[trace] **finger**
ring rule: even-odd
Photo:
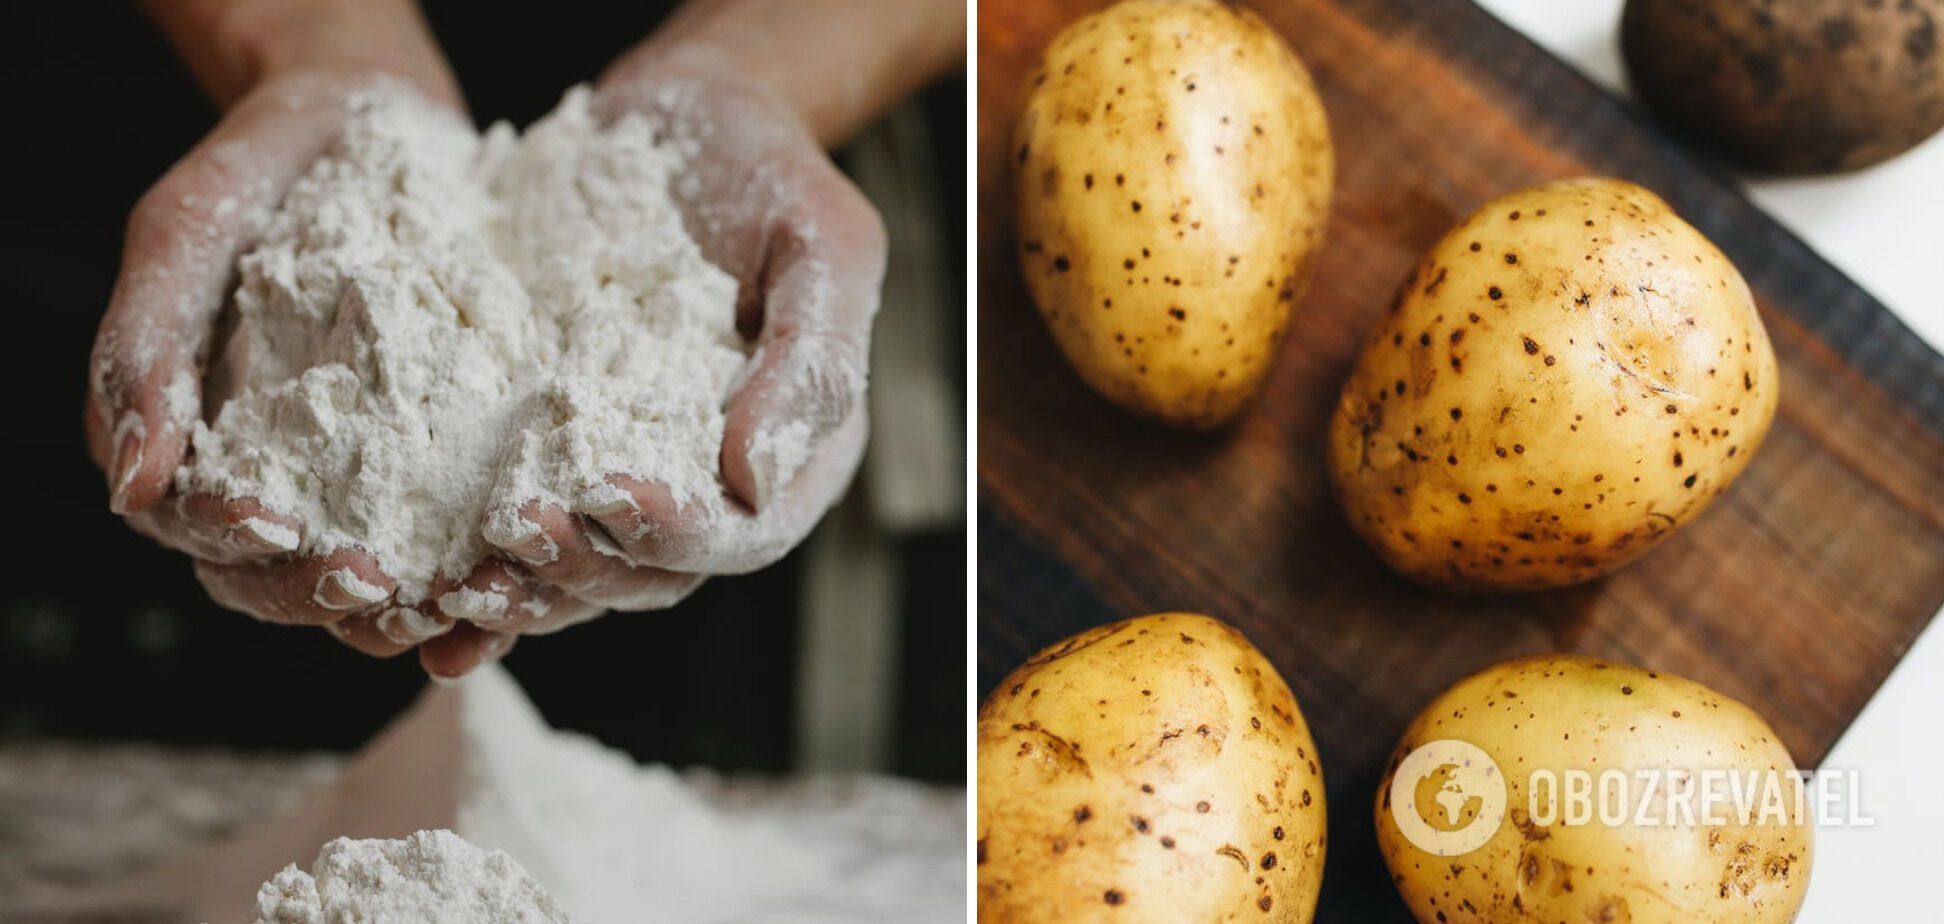
[[[180,497],[179,506],[182,518],[211,541],[227,546],[240,555],[274,555],[297,551],[302,538],[301,523],[296,518],[270,510],[254,498],[224,498],[201,492],[193,492]]]
[[[392,606],[384,609],[376,615],[374,623],[380,633],[390,640],[401,645],[414,646],[444,635],[451,630],[455,623],[451,618],[438,614],[430,614],[417,607],[407,606]]]
[[[592,517],[607,527],[634,562],[680,573],[707,574],[747,573],[773,564],[797,545],[844,492],[861,459],[868,426],[867,414],[860,411],[846,419],[829,438],[823,441],[766,508],[752,512],[725,494],[711,499],[693,499],[679,506],[662,504],[667,492],[627,478],[612,479],[618,485],[648,489],[630,509],[645,521],[631,526],[628,514],[611,512]]]
[[[824,440],[859,410],[866,383],[871,321],[876,313],[885,263],[885,239],[881,220],[860,193],[831,169],[831,176],[812,184],[807,197],[783,215],[772,235],[763,281],[763,314],[757,346],[748,369],[728,403],[720,463],[725,484],[738,499],[759,512],[769,503],[775,486],[788,482]]]
[[[577,599],[606,608],[629,610],[663,609],[682,599],[702,582],[699,575],[674,572],[651,566],[637,566],[612,533],[614,529],[624,530],[633,538],[642,522],[634,504],[623,504],[608,514],[612,527],[588,523],[558,505],[529,501],[516,512],[501,511],[489,516],[484,538],[525,564],[538,578]],[[667,498],[665,488],[658,496]]]
[[[524,570],[497,558],[486,558],[461,580],[453,581],[442,578],[434,583],[423,607],[438,615],[487,627],[520,618],[523,606],[534,593],[534,579]]]
[[[166,495],[202,405],[199,357],[212,331],[236,259],[294,179],[329,144],[343,118],[340,104],[323,104],[326,92],[341,98],[344,89],[305,84],[292,86],[281,94],[250,97],[233,109],[210,135],[164,175],[132,210],[125,237],[122,265],[92,352],[87,418],[90,448],[108,476],[111,508],[120,514],[145,509]]]
[[[414,645],[393,639],[378,627],[379,615],[367,611],[324,624],[323,628],[335,638],[358,651],[371,656],[381,658],[390,658],[410,649]]]
[[[435,679],[450,680],[463,676],[482,664],[497,661],[510,651],[518,636],[488,631],[471,623],[458,623],[451,631],[419,646],[420,665]]]
[[[271,622],[319,626],[373,608],[389,599],[396,585],[368,554],[356,549],[342,549],[324,555],[232,564],[197,560],[195,574],[217,603]]]

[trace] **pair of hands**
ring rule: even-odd
[[[739,281],[738,326],[756,347],[729,402],[720,456],[722,496],[677,506],[666,488],[617,473],[610,478],[633,502],[593,511],[532,504],[488,518],[481,535],[501,552],[409,607],[396,599],[394,582],[371,556],[352,548],[321,555],[296,554],[301,524],[250,499],[175,493],[174,477],[201,409],[203,369],[238,258],[291,183],[327,148],[345,125],[347,98],[376,79],[404,79],[436,101],[464,110],[429,37],[402,45],[392,60],[309,60],[266,72],[243,89],[216,128],[146,194],[131,215],[120,274],[94,348],[85,413],[89,450],[108,477],[111,507],[140,531],[195,558],[198,578],[218,602],[269,621],[322,627],[357,650],[384,657],[415,648],[433,676],[455,677],[508,652],[518,635],[553,631],[613,608],[650,609],[672,606],[710,576],[763,568],[797,544],[845,488],[861,457],[866,428],[862,403],[871,324],[884,268],[885,236],[875,210],[828,160],[805,121],[779,95],[704,48],[647,46],[611,67],[594,91],[596,112],[609,120],[634,112],[693,148],[688,174],[672,184],[689,229],[709,259]],[[807,460],[779,460],[774,449],[784,434],[810,437]],[[480,597],[450,591],[495,591],[508,601],[503,614],[468,611]]]

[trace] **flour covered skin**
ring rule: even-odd
[[[578,88],[522,137],[501,123],[481,136],[452,114],[399,91],[359,96],[343,136],[290,190],[256,247],[238,261],[237,325],[210,374],[214,421],[196,424],[190,460],[177,473],[177,490],[256,500],[301,525],[284,543],[314,555],[352,546],[373,555],[408,604],[424,600],[439,577],[462,578],[493,549],[480,534],[489,518],[501,533],[520,528],[511,515],[530,500],[585,512],[628,501],[607,479],[616,474],[667,486],[677,502],[717,498],[725,403],[748,362],[749,347],[735,329],[736,281],[704,259],[669,193],[686,157],[637,115],[599,126],[588,111],[588,92]]]
[[[448,831],[431,829],[396,840],[339,838],[324,845],[308,873],[292,864],[259,888],[252,924],[333,924],[337,922],[374,922],[488,921],[509,924],[577,924],[581,920],[566,911],[505,852],[484,850]]]

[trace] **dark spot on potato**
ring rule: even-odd
[[[1633,691],[1632,686],[1621,686],[1621,692],[1625,695],[1632,695]]]
[[[1131,210],[1136,213],[1140,212],[1142,209],[1142,204],[1137,200],[1131,202]]]
[[[1472,501],[1471,497],[1465,493],[1460,493],[1457,497],[1461,504],[1470,504]]]
[[[1266,913],[1272,909],[1273,905],[1273,900],[1270,895],[1264,894],[1258,898],[1257,904],[1260,910]]]
[[[1280,841],[1285,838],[1285,833],[1283,827],[1278,826],[1273,829],[1272,835],[1273,839]]]
[[[1488,297],[1492,300],[1496,301],[1501,299],[1503,295],[1502,290],[1497,286],[1491,286],[1488,290]]]
[[[1672,460],[1673,467],[1681,467],[1683,464],[1683,454],[1678,450],[1673,453]]]
[[[1421,346],[1429,346],[1431,342],[1431,338],[1429,333],[1424,333],[1420,335],[1419,342]]]
[[[1053,265],[1056,271],[1061,272],[1065,272],[1069,270],[1071,265],[1068,257],[1061,255],[1054,258]]]
[[[1275,852],[1269,852],[1264,854],[1260,861],[1260,867],[1265,870],[1269,870],[1274,868],[1278,861]]]
[[[1103,898],[1106,904],[1113,906],[1118,906],[1124,903],[1126,899],[1124,893],[1117,889],[1108,889],[1104,894]]]
[[[1172,836],[1163,836],[1160,840],[1161,845],[1167,849],[1172,849],[1175,847],[1176,843]]]
[[[1168,309],[1169,315],[1178,321],[1185,320],[1185,311],[1179,305]]]
[[[1090,806],[1083,805],[1076,808],[1073,813],[1073,818],[1076,823],[1085,823],[1091,819],[1092,815]]]
[[[1210,803],[1206,801],[1198,801],[1195,806],[1196,813],[1208,813],[1211,808]]]
[[[1084,187],[1090,191],[1094,185],[1094,179],[1092,174],[1086,174],[1083,178]]]
[[[1684,487],[1688,488],[1692,488],[1697,481],[1698,475],[1690,474],[1683,482]]]
[[[1470,251],[1475,252],[1479,252],[1481,249],[1481,244],[1476,241],[1472,241],[1469,246]]]
[[[1449,416],[1453,421],[1457,421],[1461,419],[1463,415],[1462,408],[1454,407],[1449,410]]]
[[[1539,346],[1531,337],[1522,335],[1522,339],[1524,351],[1529,355],[1536,355],[1539,351]]]
[[[1513,253],[1506,253],[1504,256],[1504,261],[1509,265],[1515,265],[1518,261],[1518,257]]]

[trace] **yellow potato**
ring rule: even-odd
[[[1429,703],[1405,731],[1377,791],[1375,811],[1378,843],[1402,897],[1420,922],[1629,922],[1637,924],[1778,924],[1795,919],[1810,878],[1813,824],[1792,760],[1764,720],[1747,707],[1698,683],[1629,666],[1558,653],[1511,660],[1462,680]],[[1439,775],[1469,780],[1442,805],[1427,798],[1408,755],[1433,741],[1463,741],[1483,751],[1500,773],[1453,774],[1451,762],[1439,767]],[[1467,852],[1446,851],[1435,834],[1416,844],[1399,825],[1400,814],[1415,812],[1439,831],[1465,832],[1492,819],[1488,790],[1494,778],[1503,780],[1505,798],[1495,826],[1478,829],[1487,839]],[[1591,781],[1606,770],[1633,778],[1624,800],[1616,783],[1609,802],[1592,802],[1578,824],[1570,820],[1564,780],[1568,771],[1585,771]],[[1667,807],[1683,778],[1696,794],[1705,786],[1724,798],[1711,809],[1698,796],[1686,797],[1687,816]],[[1399,792],[1418,794],[1408,802],[1392,800],[1393,783],[1402,765],[1406,778]],[[1731,775],[1742,780],[1746,812],[1732,803]],[[1461,799],[1466,807],[1462,822],[1441,825]],[[1559,785],[1534,779],[1546,770]],[[1640,774],[1660,780],[1651,791]],[[1611,826],[1596,814],[1604,803]]]
[[[1143,617],[1089,630],[1043,650],[1006,678],[982,706],[978,718],[978,916],[984,922],[1166,922],[1230,920],[1308,922],[1314,909],[1326,851],[1324,789],[1314,743],[1290,690],[1269,662],[1236,630],[1209,617],[1177,613]]]
[[[1277,356],[1291,308],[1304,292],[1327,216],[1335,167],[1325,114],[1305,68],[1272,29],[1247,9],[1211,0],[1128,0],[1069,26],[1047,49],[1034,73],[1012,141],[1021,262],[1027,285],[1060,348],[1091,387],[1127,408],[1180,427],[1211,428],[1233,418],[1260,389]]]
[[[1351,524],[1394,568],[1422,583],[1462,590],[1536,589],[1580,582],[1611,571],[1645,552],[1703,511],[1747,465],[1773,418],[1779,388],[1776,360],[1746,284],[1724,255],[1651,192],[1618,180],[1590,179],[1554,183],[1506,195],[1486,205],[1433,246],[1376,329],[1341,392],[1329,438],[1329,468]]]

